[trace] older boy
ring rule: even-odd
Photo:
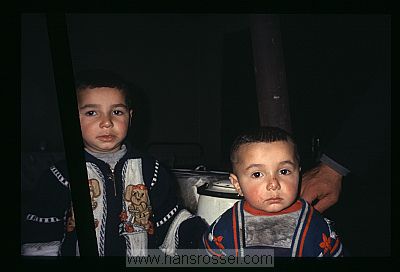
[[[189,213],[177,201],[175,184],[168,171],[156,159],[137,152],[125,138],[133,115],[128,87],[123,80],[113,73],[101,70],[93,70],[80,73],[76,87],[80,122],[85,150],[86,163],[99,256],[129,256],[146,255],[149,248],[159,248],[167,254],[174,254],[177,247],[186,248],[197,247],[196,241],[200,239],[201,234],[207,226],[205,222]],[[59,162],[44,173],[39,181],[39,188],[25,221],[21,251],[22,255],[56,256],[61,255],[79,255],[76,238],[74,217],[65,162]]]
[[[294,257],[309,256],[342,256],[342,244],[328,221],[304,200],[298,199],[299,173],[299,158],[295,143],[290,135],[282,129],[275,127],[265,127],[257,131],[241,135],[234,141],[231,151],[231,159],[233,171],[230,175],[230,179],[239,194],[244,196],[244,200],[238,202],[218,218],[209,228],[203,236],[203,242],[208,254],[215,255],[230,255],[243,256],[247,249],[274,249],[274,256],[290,256]]]

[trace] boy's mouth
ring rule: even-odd
[[[97,139],[104,142],[109,142],[114,140],[115,136],[111,135],[100,135],[102,136],[98,136]]]
[[[282,201],[283,199],[284,198],[276,197],[270,197],[272,198],[268,198],[266,201],[270,203],[278,203]]]

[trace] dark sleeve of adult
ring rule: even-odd
[[[354,107],[352,112],[349,114],[338,133],[328,145],[324,151],[327,156],[346,168],[354,175],[359,175],[365,172],[366,169],[373,167],[376,162],[383,162],[379,160],[387,160],[390,164],[390,159],[391,103],[391,99],[390,74],[381,72],[372,79],[364,95]]]
[[[42,174],[38,180],[38,184],[29,202],[27,203],[28,207],[24,207],[24,219],[21,225],[21,255],[27,255],[53,256],[58,255],[65,232],[65,214],[69,207],[70,199],[68,186],[68,182],[61,173],[59,168],[52,166]]]
[[[197,249],[202,248],[202,237],[204,233],[208,228],[209,226],[204,219],[198,216],[193,217],[188,219],[182,222],[179,228],[179,242],[178,249]]]

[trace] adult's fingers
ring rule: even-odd
[[[328,196],[321,198],[313,207],[321,213],[322,213],[334,204],[337,202],[332,198]]]
[[[302,187],[301,196],[304,200],[311,204],[314,200],[318,198],[318,195],[314,192],[311,191],[309,187]]]

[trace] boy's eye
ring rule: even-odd
[[[113,114],[116,115],[120,115],[124,114],[124,112],[119,110],[113,110]]]
[[[89,111],[85,113],[85,115],[90,116],[95,116],[96,114],[96,112],[94,111]]]
[[[253,172],[251,176],[254,178],[258,178],[262,177],[262,173],[260,172],[254,172],[254,174]]]
[[[292,172],[290,170],[286,169],[283,169],[279,170],[279,173],[282,175],[288,175]]]

